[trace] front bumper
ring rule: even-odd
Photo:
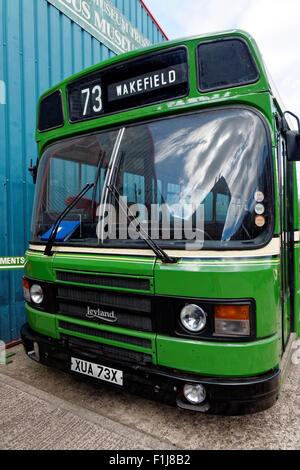
[[[75,357],[80,359],[123,371],[124,377],[123,386],[118,388],[127,392],[158,400],[167,404],[177,406],[182,409],[212,414],[228,415],[232,416],[253,413],[264,410],[274,405],[279,395],[280,385],[280,370],[273,370],[266,374],[255,377],[245,378],[227,378],[211,377],[188,374],[168,368],[162,368],[155,366],[142,366],[120,360],[116,361],[104,355],[100,348],[97,349],[97,343],[91,348],[86,348],[78,338],[74,338],[68,341],[49,338],[32,330],[26,323],[21,330],[22,341],[27,355],[32,359],[52,367],[74,374],[71,370],[71,357]],[[187,384],[201,384],[206,388],[207,398],[205,402],[198,406],[193,406],[187,402],[183,396],[183,386]],[[34,342],[39,345],[39,358],[34,352]],[[96,379],[85,377],[89,380],[100,382]],[[84,376],[76,374],[77,377],[85,378]],[[105,381],[100,383],[106,385]]]

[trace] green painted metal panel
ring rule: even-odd
[[[260,260],[255,258],[246,260],[237,259],[229,261],[225,260],[206,260],[181,261],[176,265],[164,265],[158,261],[155,270],[155,284],[156,294],[197,298],[204,299],[231,299],[235,300],[244,299],[254,299],[256,303],[256,321],[257,337],[262,338],[272,335],[281,329],[280,270],[280,263],[279,259]]]
[[[59,339],[59,334],[57,329],[56,320],[55,316],[47,313],[34,310],[30,306],[26,305],[26,309],[28,322],[31,328],[38,333],[42,334],[50,338]]]
[[[280,364],[281,352],[281,342],[280,333],[270,338],[252,343],[232,343],[202,342],[179,340],[158,335],[157,340],[157,357],[158,365],[169,367],[182,371],[194,372],[199,374],[229,377],[242,377],[258,375],[276,368]]]
[[[81,270],[84,265],[84,271],[115,274],[148,276],[153,277],[153,270],[155,262],[155,258],[153,257],[124,256],[109,254],[97,255],[89,254],[91,255],[77,254],[61,254],[63,253],[54,255],[53,264],[53,269],[62,269]]]
[[[39,253],[35,252],[27,252],[26,254],[25,275],[33,279],[38,279],[46,281],[54,281],[54,276],[52,268],[52,262],[53,260],[46,257],[40,252]]]
[[[72,336],[96,342],[97,343],[105,344],[121,348],[139,352],[146,354],[151,354],[152,356],[153,363],[156,364],[156,346],[155,342],[156,338],[156,335],[152,333],[148,333],[138,332],[121,328],[113,327],[102,325],[93,324],[93,329],[105,332],[122,335],[134,338],[138,338],[143,339],[150,341],[152,346],[151,349],[120,342],[108,339],[101,338],[101,339],[96,336],[74,332],[72,331]],[[62,315],[55,315],[56,323],[56,327],[59,334],[70,334],[70,330],[65,329],[60,327],[59,324],[60,321],[69,322],[74,325],[82,326],[87,328],[91,328],[91,323],[86,321],[78,320],[74,319],[70,320],[69,318]]]

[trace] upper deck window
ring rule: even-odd
[[[60,127],[64,125],[64,116],[62,102],[62,96],[59,90],[44,98],[40,103],[38,119],[38,128],[39,132],[43,132]]]
[[[259,72],[255,61],[247,44],[244,40],[235,38],[207,42],[199,45],[197,49],[199,86],[200,91],[206,92],[221,89],[244,85],[256,82],[259,78]]]

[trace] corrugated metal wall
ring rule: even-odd
[[[31,235],[30,224],[34,187],[28,169],[31,157],[35,163],[37,148],[35,142],[35,128],[37,101],[42,93],[61,80],[87,67],[113,56],[112,52],[45,0],[0,0],[0,339],[9,342],[19,338],[19,330],[25,319],[23,295],[21,281],[23,271],[20,266]],[[164,41],[164,36],[138,0],[112,0],[111,3],[115,6],[153,43]]]

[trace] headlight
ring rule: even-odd
[[[184,307],[181,312],[180,317],[182,325],[188,330],[193,333],[197,333],[201,331],[205,328],[207,321],[207,316],[203,309],[196,305],[190,304]]]
[[[38,305],[42,303],[44,298],[43,290],[42,289],[40,285],[34,284],[30,289],[30,295],[32,302]]]
[[[196,385],[192,385],[186,384],[184,387],[184,395],[187,400],[193,405],[198,405],[204,402],[206,398],[206,392],[205,388],[201,385],[200,384]]]

